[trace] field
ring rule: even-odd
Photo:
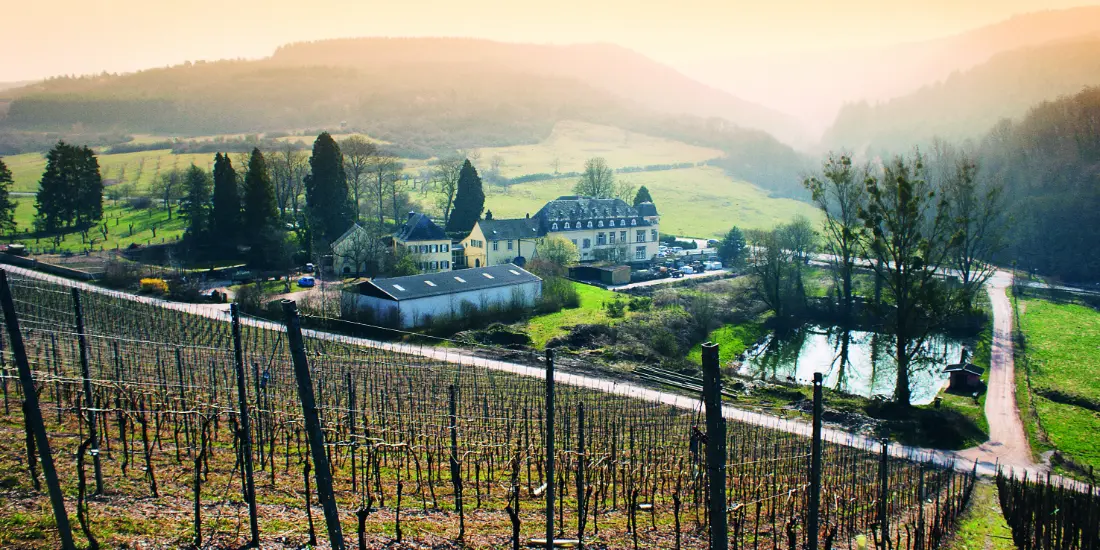
[[[174,155],[169,149],[127,153],[97,155],[100,167],[101,177],[108,183],[115,182],[133,184],[136,190],[146,190],[162,171],[167,172],[174,168],[185,169],[193,163],[197,166],[206,170],[212,169],[214,154],[210,153]],[[46,165],[44,153],[26,153],[19,155],[4,157],[3,160],[12,172],[14,182],[12,192],[33,193],[37,191],[39,182]],[[234,154],[233,159],[236,168],[239,160]]]
[[[296,548],[308,543],[315,523],[317,538],[324,540],[326,523],[313,496],[311,468],[330,468],[345,541],[379,547],[402,541],[437,547],[499,548],[509,543],[511,527],[505,507],[511,505],[522,541],[542,532],[542,484],[546,482],[542,380],[411,353],[420,348],[372,347],[338,336],[309,335],[303,340],[273,324],[242,323],[242,368],[236,369],[229,323],[184,311],[92,293],[83,294],[89,375],[82,377],[71,297],[62,287],[9,275],[17,315],[40,396],[40,407],[78,543],[84,545],[75,510],[80,507],[87,530],[106,547],[235,546],[247,541],[249,512],[242,497],[242,464],[248,457],[254,465],[259,537],[263,547]],[[705,466],[690,442],[692,426],[701,424],[698,407],[676,408],[624,395],[611,381],[593,388],[558,385],[554,431],[561,532],[599,548],[705,547]],[[903,459],[890,459],[886,486],[878,482],[879,457],[874,449],[825,443],[822,487],[823,531],[835,533],[834,547],[850,547],[855,536],[875,530],[878,495],[887,496],[893,547],[938,544],[931,522],[951,522],[964,504],[969,475]],[[731,532],[739,547],[774,548],[805,543],[808,438],[730,420],[727,435],[727,495]],[[1,447],[0,546],[49,549],[59,545],[44,491],[32,489],[39,461],[26,462],[19,384],[5,384]],[[317,413],[325,427],[322,445],[309,448],[290,351],[307,364]],[[96,488],[88,433],[95,421],[105,496],[80,500]],[[250,412],[250,429],[241,430],[241,397]],[[5,369],[20,358],[7,346]],[[365,530],[355,536],[357,510]]]
[[[1042,431],[1053,447],[1085,468],[1100,468],[1100,449],[1097,445],[1097,435],[1100,431],[1100,356],[1100,312],[1088,306],[1074,303],[1058,303],[1031,297],[1017,296],[1020,325],[1026,344],[1025,360],[1017,372],[1020,376],[1029,375],[1031,385],[1030,400]],[[1031,415],[1024,413],[1025,421]]]
[[[478,149],[479,158],[478,163],[479,171],[489,167],[495,156],[500,159],[500,175],[510,178],[532,173],[581,172],[588,158],[603,157],[612,168],[689,162],[699,163],[722,156],[721,151],[623,130],[619,128],[574,121],[558,122],[547,139],[537,144]]]
[[[75,252],[79,252],[89,248],[108,250],[118,248],[124,248],[132,243],[143,245],[169,243],[179,239],[186,229],[186,223],[178,214],[174,207],[172,219],[168,220],[168,212],[162,208],[142,209],[133,209],[121,204],[115,204],[110,201],[105,201],[103,222],[107,225],[107,237],[103,235],[98,227],[89,230],[89,242],[82,241],[80,232],[66,233],[59,246],[50,238],[15,237],[14,241],[23,243],[33,250],[48,249]],[[17,197],[16,221],[18,231],[32,230],[35,213],[33,197]]]
[[[580,324],[599,324],[606,323],[613,324],[616,320],[608,317],[604,304],[619,299],[625,300],[627,297],[595,286],[573,282],[580,299],[580,306],[576,308],[566,309],[554,313],[535,316],[526,321],[526,330],[536,347],[541,348],[551,339],[565,334],[569,327]],[[624,314],[628,316],[633,312],[628,311]]]

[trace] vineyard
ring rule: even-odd
[[[10,302],[0,356],[4,414],[0,547],[65,548],[69,517],[78,545],[229,548],[252,542],[267,547],[299,547],[305,544],[363,548],[414,543],[431,547],[524,547],[546,534],[548,494],[554,495],[554,538],[572,539],[589,548],[707,548],[712,503],[707,455],[709,444],[702,400],[685,409],[618,394],[609,380],[605,391],[557,383],[549,403],[546,380],[408,353],[394,346],[369,346],[333,335],[302,334],[291,304],[285,324],[246,318],[238,323],[7,274]],[[725,422],[725,515],[730,548],[802,548],[819,538],[821,548],[857,547],[921,549],[937,547],[970,495],[974,474],[920,460],[890,456],[884,445],[821,443],[821,485],[810,487],[812,439],[766,426]],[[65,514],[49,508],[50,484],[59,486]],[[14,518],[43,518],[41,529],[13,529]],[[26,395],[20,360],[32,376],[36,399]],[[811,488],[819,491],[820,515],[810,514]],[[34,433],[35,402],[48,437]],[[806,527],[818,523],[816,538]]]

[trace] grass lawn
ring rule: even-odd
[[[988,435],[989,430],[988,423],[984,410],[986,398],[986,393],[982,391],[976,403],[972,396],[953,393],[949,393],[945,390],[938,395],[943,399],[941,407],[955,411],[970,419],[981,432]],[[990,369],[990,362],[992,339],[992,320],[983,329],[979,336],[969,361],[975,365],[983,368],[982,383],[988,384]],[[980,294],[978,298],[988,304],[988,299],[984,294]]]
[[[1083,305],[1072,303],[1060,303],[1020,296],[1017,303],[1021,328],[1026,342],[1026,355],[1017,367],[1020,378],[1030,374],[1032,392],[1027,396],[1036,410],[1037,420],[1050,443],[1062,453],[1085,467],[1100,467],[1100,447],[1096,443],[1100,427],[1100,412],[1049,398],[1054,392],[1094,403],[1100,403],[1100,312]],[[1029,426],[1029,434],[1035,434],[1035,426]],[[1025,421],[1031,415],[1025,414]]]
[[[573,282],[580,297],[580,306],[576,308],[564,309],[559,312],[532,317],[526,321],[526,329],[536,347],[543,348],[550,339],[563,335],[567,332],[567,328],[580,324],[613,324],[619,320],[608,317],[604,304],[620,298],[625,302],[629,297],[591,285]],[[629,316],[633,313],[627,310],[624,315]]]
[[[697,163],[720,157],[724,154],[717,150],[627,131],[619,128],[576,121],[563,121],[556,124],[550,135],[540,143],[535,144],[479,149],[480,158],[477,163],[480,170],[489,166],[495,156],[500,160],[500,175],[510,178],[533,173],[554,173],[556,159],[558,172],[582,172],[587,159],[594,157],[603,157],[612,168],[691,162]]]
[[[999,502],[996,484],[990,480],[980,480],[975,486],[969,506],[960,518],[956,530],[945,546],[948,550],[1010,550],[1016,547],[1012,538],[1012,533],[1004,518]]]
[[[103,221],[107,224],[108,234],[105,240],[98,228],[93,228],[89,233],[89,237],[94,239],[94,248],[110,249],[128,247],[132,242],[144,245],[175,241],[181,237],[187,225],[174,208],[171,221],[169,220],[167,211],[159,208],[144,210],[135,210],[120,204],[114,204],[105,200]],[[34,197],[17,197],[16,221],[18,230],[32,229],[35,214]],[[73,232],[65,235],[58,249],[79,252],[89,247],[88,243],[82,243],[80,232]],[[43,237],[36,239],[32,237],[18,236],[14,240],[25,244],[31,249],[53,248],[54,244],[51,238]],[[156,235],[152,234],[156,227]]]
[[[192,164],[209,171],[212,167],[214,157],[213,153],[173,155],[169,149],[116,154],[97,154],[101,176],[105,180],[116,180],[134,185],[136,190],[146,190],[162,171],[167,172],[174,168],[184,170]],[[36,192],[46,164],[44,153],[27,153],[2,158],[13,174],[12,192]],[[233,159],[236,168],[238,158],[234,154]]]
[[[708,334],[707,341],[719,344],[719,359],[720,365],[724,365],[735,358],[763,337],[767,332],[762,319],[751,321],[735,325],[726,325],[715,330]],[[687,357],[692,363],[701,364],[701,357],[702,343],[698,343],[690,351]]]

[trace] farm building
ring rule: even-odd
[[[981,387],[981,377],[984,372],[984,369],[969,363],[960,363],[947,366],[943,372],[949,375],[949,391],[967,391]]]
[[[515,305],[521,307],[532,307],[541,295],[542,279],[513,264],[502,265],[365,281],[343,292],[341,306],[345,314],[367,313],[377,321],[403,328],[420,327],[435,319],[461,315],[473,308],[478,310]]]

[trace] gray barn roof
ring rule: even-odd
[[[395,233],[395,238],[401,241],[430,241],[447,240],[449,238],[442,228],[435,224],[427,215],[420,213],[410,212],[407,222]]]
[[[485,220],[478,221],[487,241],[497,240],[507,240],[530,239],[546,235],[539,231],[539,224],[537,219],[529,218],[521,218],[517,219]]]
[[[540,278],[521,268],[512,264],[476,268],[365,281],[357,285],[360,294],[393,301],[401,301],[471,291],[510,286],[524,283],[541,281]]]

